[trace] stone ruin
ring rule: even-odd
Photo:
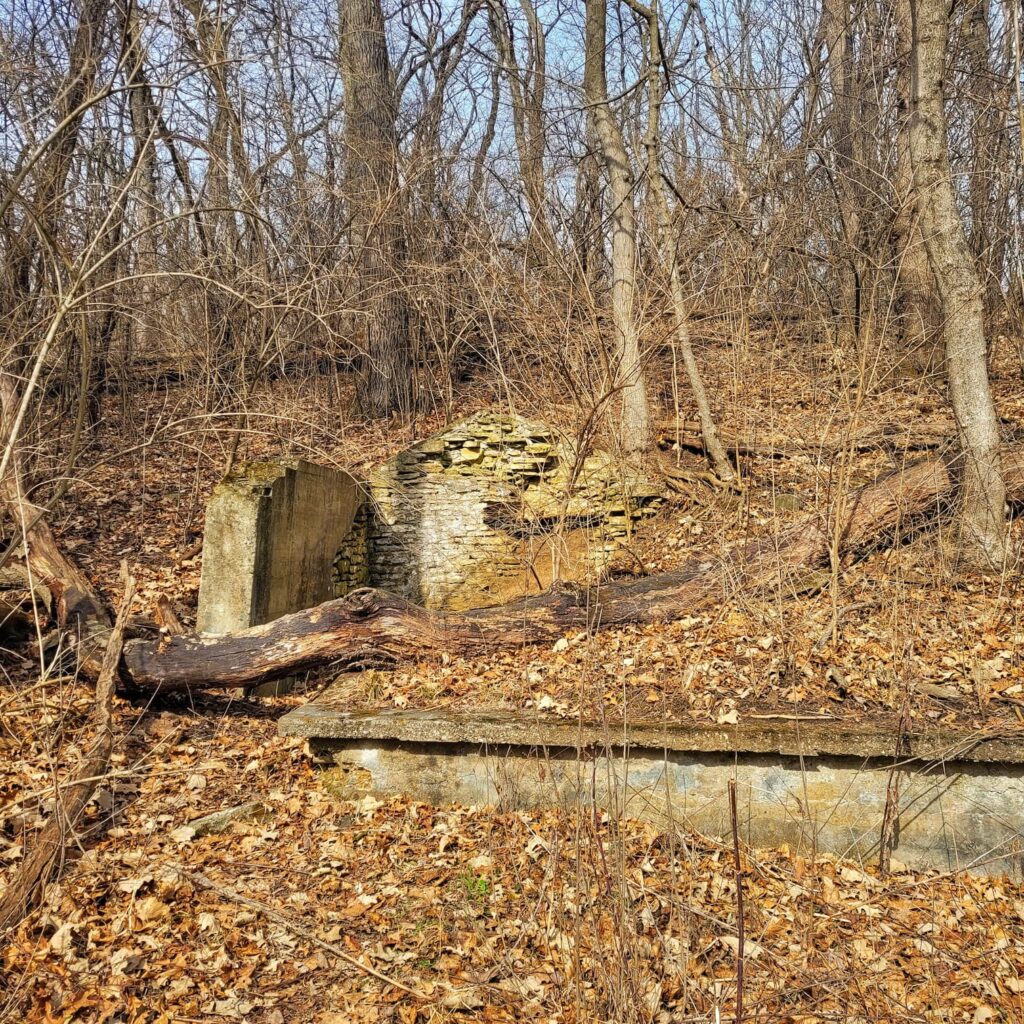
[[[512,415],[483,412],[417,444],[371,472],[366,483],[368,496],[334,563],[338,593],[366,585],[387,589],[429,608],[459,610],[501,603],[548,588],[554,579],[590,579],[605,569],[622,547],[637,520],[650,513],[663,497],[659,489],[603,451],[582,457],[549,426]]]
[[[384,588],[432,609],[458,610],[501,603],[548,588],[555,579],[587,580],[604,571],[627,542],[635,523],[658,506],[662,493],[635,471],[602,452],[581,456],[550,427],[515,416],[484,412],[417,444],[372,471],[360,484],[347,473],[305,462],[243,463],[215,489],[208,506],[197,626],[201,632],[223,633],[245,628],[367,585]]]
[[[299,460],[272,463],[242,462],[215,487],[207,508],[197,623],[200,632],[218,634],[241,630],[328,600],[335,595],[332,563],[342,541],[349,534],[362,500],[362,489],[349,474]]]

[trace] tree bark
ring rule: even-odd
[[[344,91],[347,191],[351,209],[351,242],[357,269],[359,301],[367,322],[358,390],[359,405],[365,415],[376,418],[398,413],[405,417],[412,413],[413,396],[408,305],[403,285],[406,257],[399,206],[401,187],[398,163],[397,98],[387,45],[381,0],[341,0],[340,61]]]
[[[959,474],[940,458],[929,458],[846,495],[843,501],[827,514],[811,513],[777,535],[743,545],[725,558],[696,557],[677,571],[590,590],[559,588],[512,604],[457,614],[427,611],[393,595],[368,588],[238,633],[221,636],[174,636],[156,641],[132,641],[125,647],[125,674],[137,689],[169,691],[249,685],[328,665],[355,667],[446,654],[478,655],[529,644],[552,642],[567,631],[671,620],[708,604],[780,589],[785,596],[806,590],[808,572],[828,565],[833,548],[849,559],[918,527],[950,504]],[[1024,499],[1024,449],[1016,449],[1006,457],[1007,477],[1015,500]]]
[[[704,448],[714,471],[722,481],[732,483],[738,478],[720,439],[703,379],[692,345],[687,310],[671,228],[671,218],[662,175],[661,138],[661,109],[663,99],[661,29],[658,6],[655,0],[648,9],[633,0],[635,6],[646,16],[648,23],[647,83],[648,87],[648,121],[646,138],[648,186],[658,230],[658,239],[663,263],[667,269],[675,338],[695,403]]]
[[[24,231],[18,235],[6,262],[12,312],[32,291],[32,270],[40,248],[39,241],[53,235],[61,218],[63,193],[71,167],[86,106],[92,93],[102,57],[103,36],[109,9],[107,0],[86,0],[82,4],[68,60],[68,70],[61,88],[53,103],[53,120],[57,127],[44,153],[35,164],[33,171],[34,189],[30,205],[32,216],[26,219]]]
[[[943,316],[943,334],[950,398],[962,448],[958,548],[963,557],[979,567],[1002,568],[1006,557],[1007,537],[1005,508],[1006,492],[1000,465],[998,421],[989,383],[986,358],[984,294],[956,201],[948,151],[948,134],[944,103],[944,73],[950,20],[945,0],[901,0],[908,5],[912,29],[912,107],[908,133],[922,229]]]
[[[937,290],[921,230],[909,137],[911,94],[911,65],[912,34],[908,9],[898,9],[894,15],[897,47],[896,98],[898,119],[893,187],[894,211],[891,232],[894,253],[896,308],[900,318],[900,335],[909,367],[924,374],[943,370],[944,359],[941,331],[941,320],[935,299]]]
[[[510,91],[512,124],[523,187],[530,219],[528,254],[539,266],[550,266],[557,258],[557,246],[546,208],[547,194],[544,164],[545,140],[544,108],[547,80],[545,35],[531,0],[521,0],[521,6],[528,25],[527,42],[528,57],[525,69],[520,66],[516,53],[510,18],[501,0],[491,0],[488,7],[490,33],[504,70]]]
[[[863,211],[858,186],[859,175],[855,110],[855,71],[853,14],[849,0],[825,0],[827,63],[832,89],[832,130],[836,169],[836,188],[842,250],[837,261],[839,284],[838,304],[837,345],[841,348],[852,348],[859,340],[861,331],[862,263],[859,247]]]
[[[615,383],[621,391],[621,444],[626,454],[639,454],[649,450],[651,438],[650,414],[645,377],[641,359],[635,311],[637,252],[634,181],[630,160],[619,125],[612,111],[608,96],[606,68],[606,0],[586,0],[584,92],[595,134],[600,146],[609,183],[611,232],[612,312],[616,366]]]
[[[995,218],[1001,206],[1002,185],[1009,177],[1005,170],[1012,130],[1006,121],[1010,103],[1000,104],[1004,98],[1000,72],[989,64],[992,51],[989,0],[969,0],[964,6],[961,31],[969,76],[966,101],[970,131],[969,205],[971,210],[969,241],[983,285],[987,324],[995,323],[1004,303],[1002,286],[1004,234]]]
[[[0,481],[0,497],[17,529],[25,549],[25,561],[33,579],[43,584],[52,593],[58,626],[69,634],[77,649],[80,668],[87,677],[96,678],[101,668],[103,650],[111,625],[111,619],[102,601],[85,576],[62,552],[45,519],[45,511],[26,499],[18,442],[13,429],[14,412],[17,406],[17,393],[11,376],[0,372],[0,443],[11,448],[6,471]]]
[[[137,8],[133,2],[125,6],[122,16],[126,81],[130,90],[128,100],[131,130],[139,176],[137,210],[139,234],[135,270],[143,278],[139,283],[140,299],[136,317],[138,323],[137,334],[140,350],[148,352],[156,335],[154,328],[158,322],[156,282],[153,278],[157,270],[157,248],[156,225],[161,211],[157,197],[158,175],[155,145],[157,136],[157,112],[144,66],[144,55]]]

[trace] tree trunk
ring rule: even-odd
[[[724,482],[736,481],[736,472],[727,456],[716,427],[705,385],[693,350],[689,328],[688,315],[671,228],[671,218],[662,175],[661,142],[661,108],[663,99],[661,30],[657,3],[653,2],[651,7],[645,10],[648,22],[647,82],[648,86],[648,121],[646,138],[648,186],[658,230],[658,238],[663,264],[667,268],[675,338],[684,366],[697,411],[704,447],[715,473]]]
[[[642,454],[650,448],[651,428],[647,389],[641,358],[635,311],[637,256],[634,180],[629,157],[620,128],[612,111],[608,97],[606,73],[606,0],[586,0],[584,91],[594,130],[600,146],[609,183],[611,228],[612,316],[616,365],[615,383],[621,391],[620,441],[626,454]]]
[[[1001,233],[995,219],[1001,182],[1006,182],[1007,144],[1012,132],[999,108],[1004,92],[999,86],[1001,74],[989,64],[992,49],[989,0],[968,0],[963,9],[962,35],[969,76],[966,103],[970,125],[969,203],[971,214],[969,241],[983,285],[987,324],[995,323],[1004,303],[1002,287],[1003,267]],[[1008,102],[1002,110],[1008,112]]]
[[[217,637],[175,636],[157,641],[132,641],[126,646],[124,663],[127,676],[138,689],[167,691],[249,685],[328,665],[351,667],[452,653],[478,655],[534,643],[550,643],[567,631],[671,620],[708,604],[780,589],[784,596],[806,590],[809,572],[829,564],[830,554],[837,545],[842,556],[853,557],[912,530],[947,506],[955,491],[957,474],[940,458],[929,458],[850,493],[828,515],[809,514],[778,535],[743,545],[723,561],[710,556],[696,557],[677,571],[587,591],[562,587],[512,604],[457,614],[427,611],[393,595],[368,588],[238,633]],[[1007,454],[1007,477],[1014,499],[1024,499],[1024,448]]]
[[[861,327],[862,263],[859,252],[862,211],[857,185],[860,169],[857,162],[855,103],[855,74],[853,16],[850,0],[826,0],[824,13],[828,24],[826,30],[827,62],[832,90],[832,108],[831,117],[836,169],[836,187],[842,249],[836,260],[839,281],[837,339],[838,347],[847,349],[855,346],[859,339]]]
[[[406,417],[412,413],[413,396],[408,303],[403,289],[406,258],[400,213],[401,186],[398,163],[397,100],[387,45],[381,0],[341,0],[340,61],[344,91],[347,193],[351,208],[351,243],[357,270],[358,304],[364,313],[366,329],[358,391],[359,404],[365,416],[384,417],[396,412]]]
[[[957,205],[951,174],[944,100],[944,71],[950,21],[945,0],[902,0],[909,4],[912,29],[912,108],[908,132],[923,235],[936,284],[943,317],[943,336],[951,404],[958,429],[962,456],[958,469],[961,476],[958,548],[963,556],[978,567],[1002,568],[1006,556],[1007,538],[1004,482],[1000,465],[998,421],[990,388],[986,360],[984,294]]]
[[[29,316],[21,306],[28,303],[34,290],[40,290],[45,263],[40,268],[37,281],[33,272],[42,249],[54,244],[64,211],[64,192],[77,144],[80,127],[93,91],[102,55],[102,45],[108,10],[107,0],[84,0],[80,7],[80,14],[69,56],[68,70],[54,103],[52,115],[56,128],[45,149],[32,166],[33,193],[24,206],[32,211],[20,231],[11,227],[13,241],[4,264],[6,308],[0,309],[0,325],[5,340],[18,338],[25,325],[18,321]],[[21,370],[28,361],[29,355],[25,342],[20,342],[17,351],[0,351],[11,369]],[[7,211],[20,184],[17,180],[3,199],[2,207]]]
[[[910,59],[912,36],[908,10],[897,10],[895,14],[897,55],[897,111],[898,121],[893,189],[895,210],[891,228],[895,274],[896,309],[900,319],[900,336],[908,368],[924,373],[941,371],[944,361],[940,318],[935,299],[937,291],[921,230],[909,138],[911,79]]]
[[[528,61],[525,69],[521,68],[516,54],[510,19],[500,0],[492,0],[488,7],[490,33],[505,73],[510,90],[512,124],[523,187],[530,219],[528,255],[539,266],[550,266],[556,258],[557,247],[546,209],[544,106],[546,90],[546,39],[531,0],[520,0],[528,27],[527,44]]]
[[[157,197],[158,181],[156,154],[157,121],[155,107],[144,65],[144,55],[136,6],[132,3],[125,6],[122,25],[124,44],[125,74],[129,90],[129,115],[139,178],[137,210],[138,214],[138,238],[135,272],[143,277],[139,282],[139,307],[136,313],[137,325],[136,332],[140,350],[147,352],[158,335],[155,326],[160,319],[155,308],[157,301],[155,275],[157,268],[157,249],[156,224],[160,214]]]

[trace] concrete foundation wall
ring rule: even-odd
[[[277,463],[244,463],[214,489],[207,511],[197,625],[201,632],[218,634],[243,629],[333,598],[332,562],[343,538],[350,534],[362,492],[350,474],[302,461]]]
[[[474,746],[376,741],[309,743],[314,754],[336,766],[330,789],[345,796],[402,794],[434,804],[496,805],[508,809],[593,803],[613,813],[675,825],[725,842],[731,833],[728,797],[729,780],[736,778],[741,837],[753,847],[785,844],[805,856],[826,852],[875,864],[891,768],[837,757],[796,758],[718,754],[683,754],[641,750],[583,754],[514,747],[491,750]],[[980,873],[1021,875],[1021,833],[1024,826],[1024,768],[961,763],[900,772],[899,814],[894,857],[914,869],[969,869]]]

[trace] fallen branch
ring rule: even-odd
[[[197,888],[212,892],[222,898],[259,913],[268,919],[362,972],[417,999],[428,1001],[431,997],[396,980],[351,956],[338,946],[322,939],[314,932],[264,903],[217,884],[201,873],[189,871],[180,866],[174,866],[177,872]]]
[[[340,598],[241,632],[219,636],[183,635],[129,642],[125,648],[125,674],[138,689],[166,691],[250,685],[332,664],[356,667],[452,653],[476,655],[534,643],[552,642],[568,631],[671,620],[711,602],[729,601],[738,593],[757,594],[776,589],[790,596],[803,590],[808,572],[829,564],[834,547],[843,558],[852,558],[921,526],[951,508],[956,486],[955,474],[945,461],[935,456],[848,493],[827,512],[807,514],[776,535],[738,547],[724,559],[709,555],[695,558],[674,572],[587,590],[562,586],[516,603],[458,614],[428,611],[394,595],[366,588]],[[1004,454],[1004,473],[1011,500],[1024,500],[1024,450],[1014,449]]]
[[[52,595],[58,626],[75,641],[81,670],[88,678],[97,678],[104,661],[103,653],[111,627],[111,618],[103,602],[83,573],[62,552],[45,519],[45,511],[25,498],[25,488],[13,424],[17,399],[11,375],[0,373],[0,440],[10,452],[6,471],[0,478],[0,497],[19,529],[25,552],[25,562],[32,582],[44,585]]]
[[[0,899],[0,934],[17,925],[39,899],[47,883],[60,875],[68,846],[74,837],[98,782],[106,776],[113,745],[112,702],[130,606],[134,597],[136,582],[122,562],[124,586],[121,606],[107,644],[96,683],[95,728],[93,740],[75,777],[62,793],[58,793],[52,817],[40,833],[18,872]]]

